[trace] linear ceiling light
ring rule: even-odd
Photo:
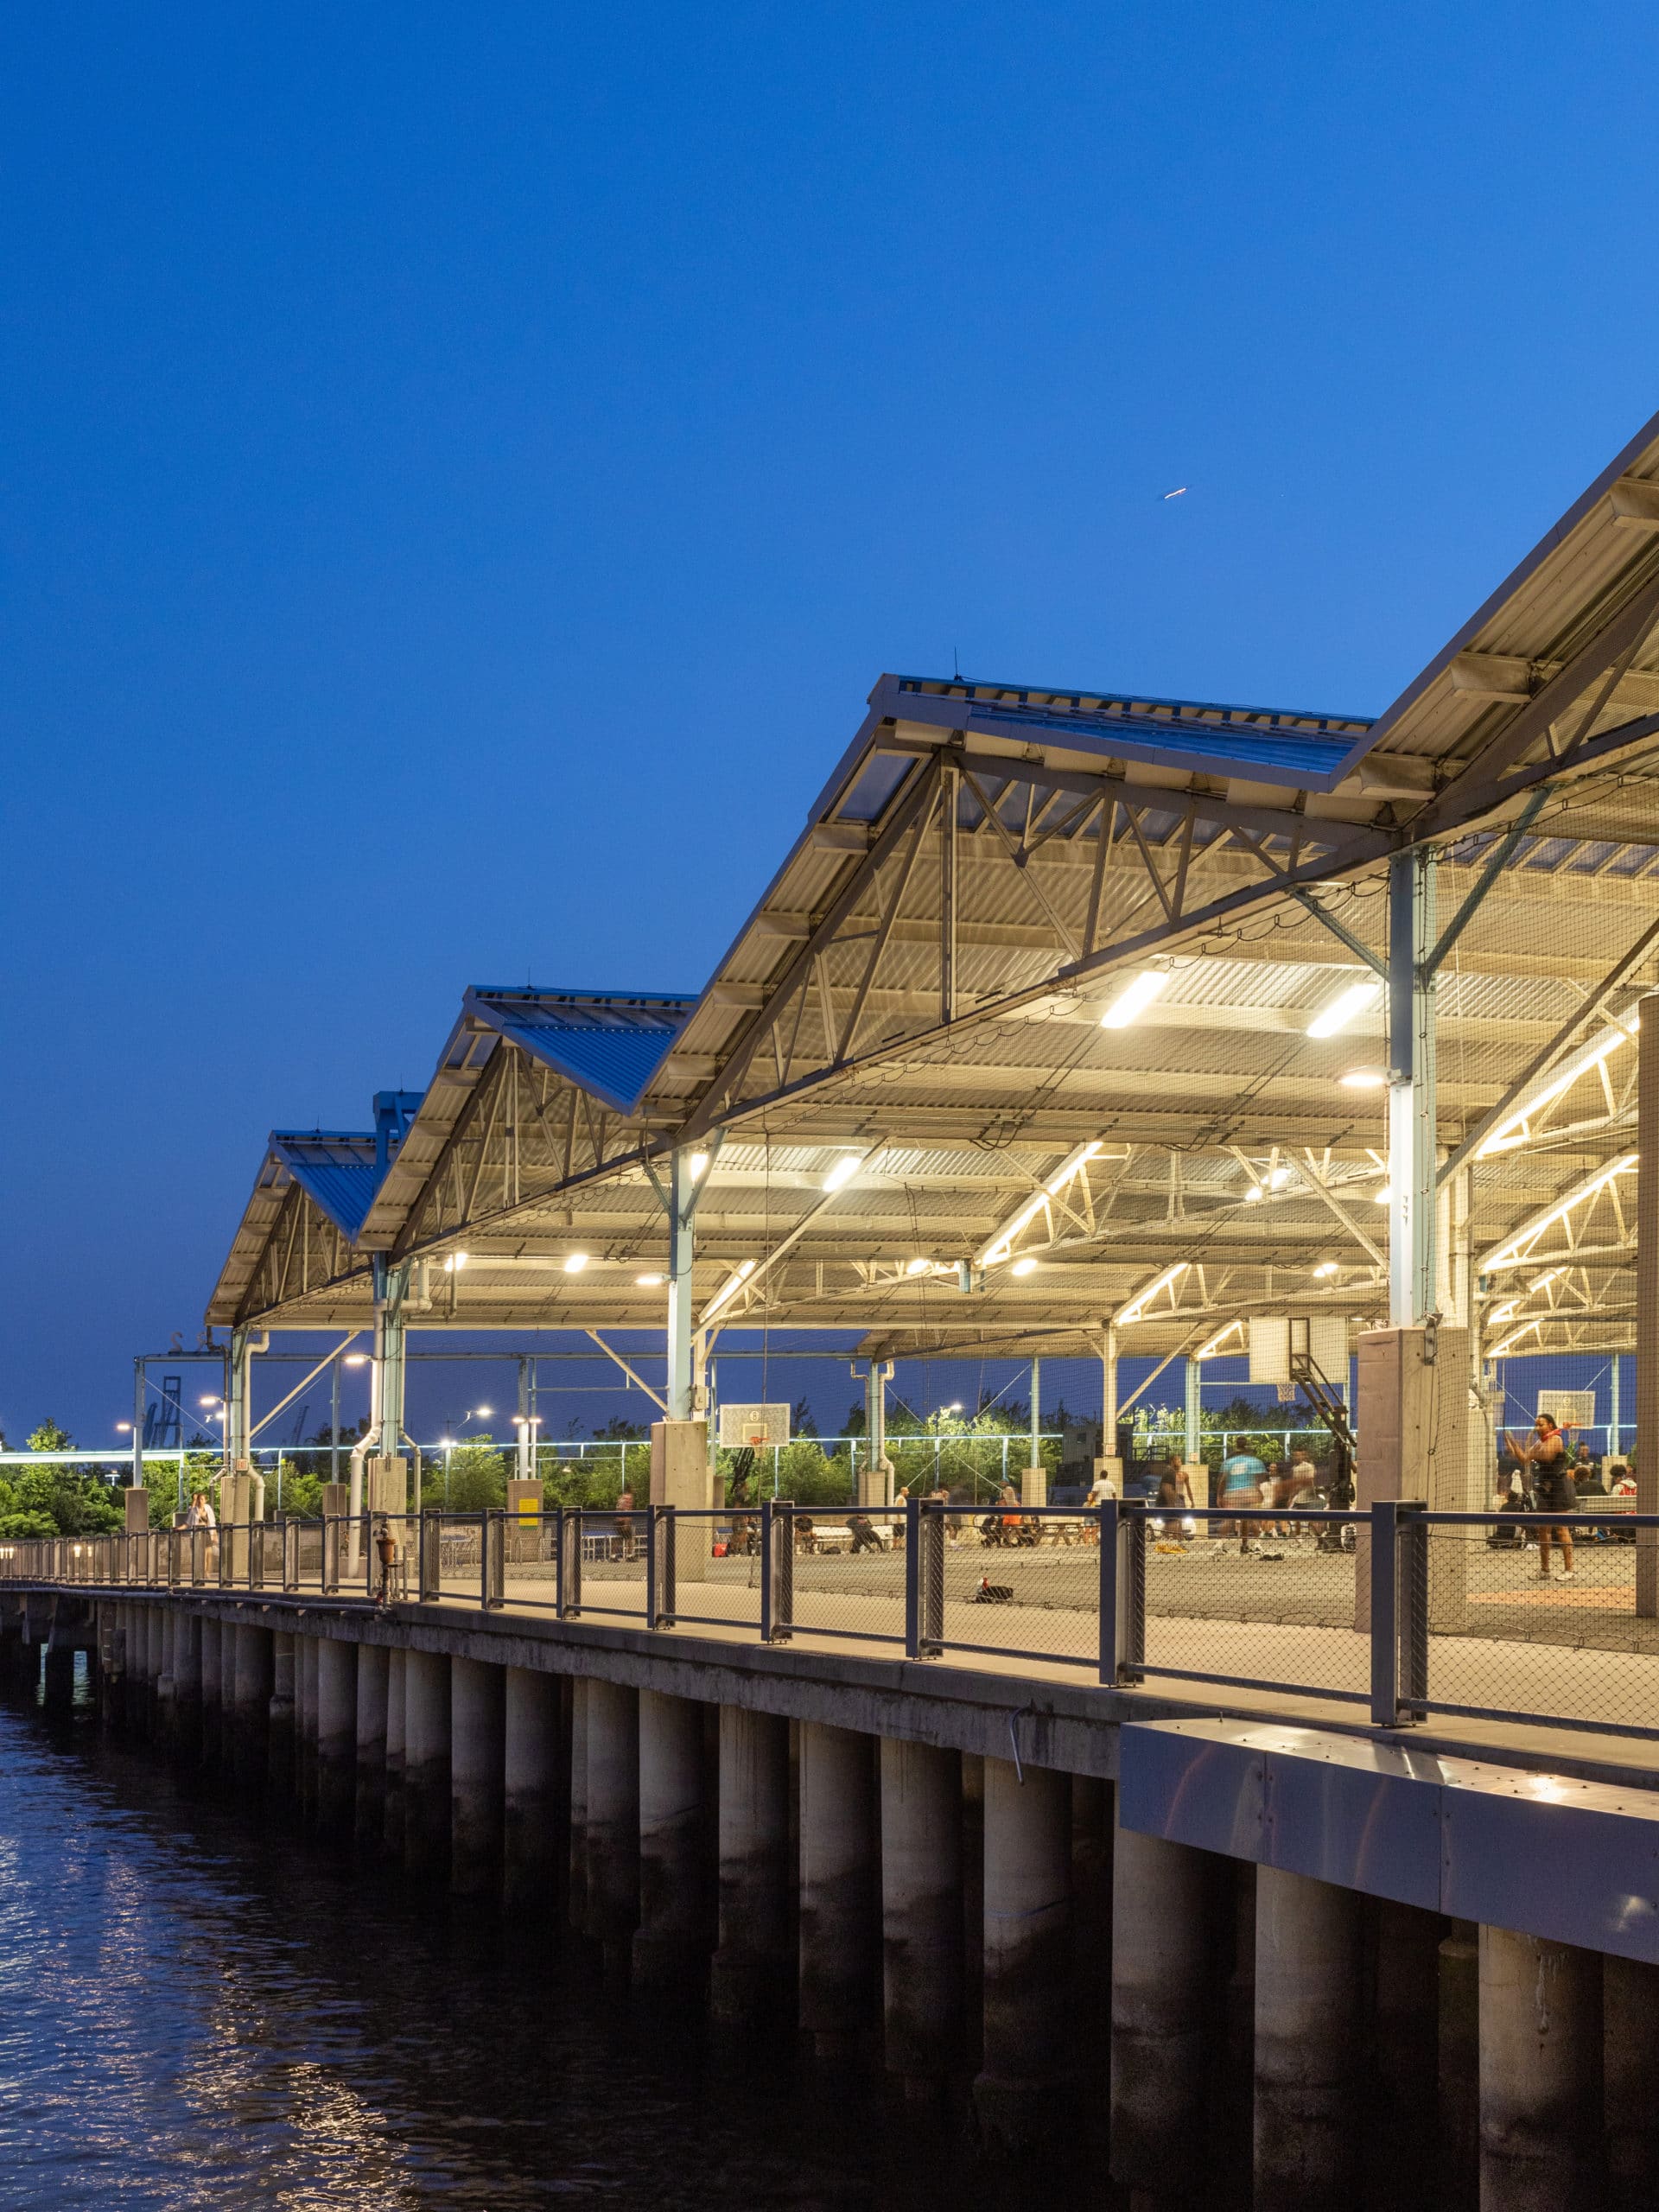
[[[1016,1277],[1027,1276],[1036,1269],[1038,1263],[1036,1259],[1028,1255],[1015,1261],[1011,1268],[1011,1274]]]
[[[1200,1362],[1216,1355],[1229,1338],[1236,1332],[1243,1333],[1243,1321],[1236,1318],[1225,1324],[1193,1357]]]
[[[664,1278],[661,1274],[652,1272],[640,1274],[635,1278],[636,1287],[656,1288],[663,1284]]]
[[[1544,1287],[1560,1274],[1560,1268],[1549,1268],[1538,1277],[1522,1292],[1516,1294],[1491,1313],[1488,1319],[1488,1325],[1499,1325],[1511,1319],[1526,1300]]]
[[[709,1165],[709,1154],[705,1151],[699,1151],[692,1154],[688,1165],[690,1179],[695,1182],[701,1179]]]
[[[1314,1276],[1319,1279],[1326,1279],[1335,1275],[1338,1271],[1338,1263],[1334,1261],[1326,1261],[1317,1265],[1313,1271]]]
[[[1309,1024],[1306,1033],[1313,1039],[1335,1036],[1376,1003],[1384,988],[1381,980],[1374,976],[1353,982],[1326,1004]]]
[[[1164,991],[1171,979],[1169,969],[1145,969],[1134,976],[1100,1017],[1100,1027],[1113,1030],[1127,1027]]]
[[[1058,1195],[1081,1168],[1103,1150],[1102,1141],[1090,1141],[1074,1149],[1034,1196],[1026,1203],[979,1256],[979,1265],[998,1265],[1007,1259],[1013,1242],[1044,1207],[1048,1199]]]
[[[1593,1197],[1617,1178],[1636,1168],[1638,1157],[1634,1152],[1623,1157],[1576,1190],[1560,1205],[1531,1224],[1528,1229],[1508,1245],[1489,1255],[1482,1264],[1485,1271],[1516,1264],[1521,1255],[1521,1248],[1558,1221],[1561,1221],[1585,1199]]]
[[[1388,1068],[1376,1065],[1361,1065],[1347,1071],[1338,1077],[1339,1086],[1359,1090],[1380,1090],[1386,1087],[1389,1079]]]
[[[734,1274],[710,1300],[702,1318],[704,1322],[732,1297],[754,1271],[757,1262],[752,1257],[741,1262]]]
[[[1632,1014],[1624,1022],[1604,1032],[1593,1043],[1506,1117],[1479,1146],[1475,1156],[1481,1159],[1498,1151],[1514,1148],[1525,1141],[1526,1123],[1621,1047],[1630,1042],[1639,1026],[1639,1017]]]
[[[570,1275],[582,1272],[589,1263],[589,1255],[584,1252],[575,1251],[567,1255],[563,1263],[563,1271]]]
[[[861,1155],[849,1154],[835,1162],[823,1179],[821,1187],[825,1193],[832,1193],[841,1189],[855,1177],[863,1163]]]
[[[1536,1317],[1524,1322],[1509,1336],[1492,1347],[1487,1357],[1492,1358],[1501,1357],[1525,1336],[1540,1329],[1541,1317]]]
[[[1190,1263],[1183,1261],[1176,1262],[1166,1270],[1135,1298],[1131,1304],[1116,1318],[1121,1325],[1133,1323],[1141,1318],[1145,1306],[1163,1290],[1171,1286]]]

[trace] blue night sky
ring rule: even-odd
[[[949,671],[1361,713],[1380,709],[1657,404],[1651,110],[1659,18],[1630,6],[1059,5],[536,6],[89,5],[11,13],[0,78],[5,1020],[1,1422],[13,1439],[48,1411],[97,1441],[129,1403],[131,1352],[194,1332],[270,1126],[360,1126],[375,1088],[421,1085],[469,982],[696,988],[755,899],[883,670]]]

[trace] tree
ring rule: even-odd
[[[119,1527],[123,1517],[111,1485],[99,1471],[58,1461],[20,1469],[0,1486],[0,1536],[14,1541],[32,1536],[79,1535],[104,1533]],[[58,1423],[48,1418],[29,1436],[29,1448],[44,1454],[73,1450],[73,1439]]]

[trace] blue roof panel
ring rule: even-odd
[[[583,994],[533,989],[492,989],[480,987],[467,994],[466,1008],[559,1073],[625,1114],[635,1109],[696,1004],[695,995]]]
[[[1265,779],[1326,785],[1338,779],[1351,757],[1364,747],[1365,739],[1351,732],[1326,734],[1253,720],[1206,720],[1198,715],[1161,716],[1025,706],[1000,702],[984,705],[969,702],[960,726],[968,730],[1000,725],[1045,731],[1071,740],[1084,739],[1094,748],[1189,766],[1211,766],[1243,776],[1257,771]]]
[[[376,1160],[376,1140],[373,1134],[273,1132],[270,1148],[283,1160],[307,1195],[348,1239],[354,1240],[365,1218],[381,1177]]]

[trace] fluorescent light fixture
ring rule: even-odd
[[[739,1280],[747,1280],[754,1269],[756,1263],[753,1259],[747,1259],[740,1263],[737,1272]]]
[[[1317,1279],[1325,1279],[1335,1275],[1338,1271],[1338,1263],[1333,1261],[1326,1261],[1317,1265],[1312,1271]]]
[[[702,1318],[705,1321],[723,1306],[754,1272],[757,1263],[752,1257],[741,1262],[734,1273],[709,1301],[704,1311]]]
[[[1560,1205],[1540,1218],[1533,1221],[1524,1232],[1503,1249],[1490,1255],[1482,1264],[1484,1271],[1515,1264],[1520,1255],[1520,1248],[1558,1221],[1563,1220],[1574,1207],[1592,1197],[1617,1178],[1635,1169],[1639,1156],[1634,1152],[1614,1162],[1599,1174],[1577,1188]]]
[[[1025,1277],[1034,1272],[1038,1265],[1036,1258],[1027,1255],[1014,1262],[1010,1271],[1014,1277]]]
[[[1164,991],[1172,978],[1169,969],[1145,969],[1134,976],[1100,1017],[1100,1027],[1113,1030],[1127,1027]]]
[[[1026,1203],[1007,1224],[979,1255],[978,1264],[984,1266],[1001,1264],[1008,1258],[1013,1242],[1044,1207],[1047,1200],[1058,1195],[1086,1163],[1101,1153],[1103,1145],[1097,1140],[1087,1141],[1072,1151],[1033,1198]]]
[[[493,1409],[488,1405],[481,1405],[475,1408],[474,1417],[478,1418],[486,1418],[491,1416]]]
[[[210,1395],[203,1395],[199,1401],[203,1407],[211,1407],[219,1403],[219,1400]]]
[[[709,1154],[704,1151],[698,1151],[692,1155],[688,1164],[690,1179],[695,1182],[701,1179],[709,1165]]]
[[[1339,1086],[1358,1090],[1369,1090],[1386,1088],[1389,1080],[1389,1070],[1375,1065],[1361,1065],[1347,1071],[1338,1077]]]
[[[1478,1159],[1524,1143],[1527,1122],[1631,1039],[1639,1025],[1639,1017],[1632,1014],[1619,1024],[1602,1033],[1591,1046],[1560,1069],[1501,1122],[1479,1146],[1475,1155]]]
[[[342,1363],[345,1366],[357,1368],[367,1363],[368,1355],[362,1352],[345,1354]]]
[[[826,1194],[838,1191],[853,1179],[863,1163],[861,1155],[845,1154],[833,1165],[823,1179],[821,1187]]]
[[[122,1421],[114,1425],[118,1433],[130,1433],[132,1426],[130,1422]]]
[[[911,1259],[906,1265],[905,1272],[907,1276],[913,1277],[928,1272],[932,1265],[931,1262],[925,1257],[918,1256]]]
[[[1184,1261],[1173,1264],[1137,1295],[1116,1318],[1120,1323],[1128,1324],[1139,1319],[1146,1305],[1163,1290],[1172,1285],[1190,1263]]]
[[[443,1262],[443,1271],[450,1273],[458,1272],[466,1267],[468,1262],[469,1255],[464,1251],[456,1251],[448,1257]]]
[[[1288,1181],[1290,1172],[1288,1168],[1284,1166],[1275,1166],[1270,1173],[1268,1179],[1268,1187],[1271,1190],[1276,1192],[1283,1188]]]
[[[664,1283],[664,1278],[660,1273],[646,1273],[637,1276],[635,1280],[637,1287],[655,1288]]]
[[[1510,1335],[1491,1348],[1487,1357],[1492,1359],[1502,1357],[1523,1338],[1539,1330],[1541,1316],[1525,1321]]]
[[[569,1274],[575,1274],[583,1271],[589,1263],[589,1255],[584,1252],[577,1251],[568,1254],[563,1262],[563,1271]]]
[[[1385,1182],[1373,1195],[1375,1202],[1379,1205],[1386,1205],[1389,1203],[1393,1195],[1390,1184]]]
[[[1324,1039],[1336,1035],[1379,1000],[1383,989],[1382,980],[1374,976],[1352,983],[1328,1002],[1309,1024],[1306,1033],[1312,1039]]]
[[[1217,1354],[1227,1339],[1236,1332],[1243,1333],[1243,1325],[1240,1319],[1234,1319],[1224,1325],[1193,1357],[1200,1362]]]
[[[1261,1185],[1253,1184],[1244,1192],[1244,1203],[1256,1203],[1261,1201],[1263,1196],[1263,1191]]]

